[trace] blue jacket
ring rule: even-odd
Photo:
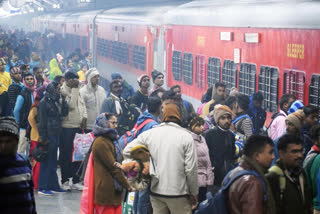
[[[147,119],[153,119],[154,121],[148,123],[138,132],[136,137],[140,136],[138,135],[148,130],[153,128],[154,126],[159,125],[159,121],[150,113],[146,110],[144,113],[139,116],[137,122],[138,126],[142,123]]]

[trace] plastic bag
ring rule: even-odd
[[[92,132],[85,134],[84,135],[84,131],[82,134],[76,133],[73,143],[73,149],[72,158],[72,162],[81,161],[83,161],[85,157],[85,156],[89,150],[94,139],[94,136]]]
[[[79,214],[94,214],[94,175],[93,156],[91,152],[88,162],[86,172],[84,180],[84,188],[82,192],[80,207],[80,211]]]

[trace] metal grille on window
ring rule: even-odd
[[[104,40],[103,51],[103,56],[108,57],[110,58],[111,56],[110,50],[111,50],[110,46],[112,46],[112,41],[108,40]]]
[[[284,73],[284,93],[287,93],[295,95],[298,100],[302,100],[303,102],[304,94],[305,77],[305,73],[301,71],[291,70],[286,70]]]
[[[103,45],[103,39],[99,38],[97,40],[97,53],[99,56],[103,56],[103,47],[104,43]]]
[[[251,94],[255,92],[256,88],[256,65],[247,63],[242,63],[240,67],[239,76],[239,92],[246,95],[250,96]]]
[[[209,57],[209,61],[207,67],[207,81],[208,87],[210,87],[214,85],[215,83],[220,82],[221,60],[219,58]]]
[[[134,67],[136,68],[144,71],[145,70],[145,66],[146,60],[145,61],[146,55],[146,50],[144,46],[139,46],[135,45],[134,48],[134,58],[133,56],[134,63]]]
[[[128,45],[126,43],[122,43],[121,48],[121,61],[123,64],[127,64],[128,62]]]
[[[193,55],[190,53],[184,53],[183,64],[183,68],[182,72],[184,83],[191,85],[193,84]]]
[[[197,55],[196,58],[196,63],[195,78],[195,82],[197,87],[203,89],[206,87],[205,84],[205,56],[199,55]]]
[[[271,112],[277,112],[278,108],[278,91],[279,77],[279,73],[278,69],[273,67],[261,66],[260,71],[258,82],[258,90],[263,94],[264,102],[263,100],[263,105],[265,110]]]
[[[237,86],[237,67],[233,60],[224,60],[222,71],[222,81],[226,86],[227,89],[230,89],[234,87],[236,88]]]
[[[182,53],[179,51],[173,51],[172,62],[172,72],[174,80],[179,81],[181,81],[182,77]]]
[[[311,105],[320,109],[320,75],[318,74],[313,74],[311,78],[311,81],[309,87],[309,105]]]
[[[134,67],[138,69],[139,67],[138,58],[139,46],[135,45],[134,48],[134,58],[133,56],[134,60],[133,58],[134,62]]]

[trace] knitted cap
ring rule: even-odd
[[[287,121],[291,122],[299,131],[302,128],[304,117],[305,116],[303,110],[300,109],[295,112],[291,114],[286,117],[286,121]]]
[[[17,136],[18,138],[19,136],[19,127],[14,118],[15,117],[0,117],[0,132],[5,132],[10,133]]]
[[[148,75],[147,74],[143,74],[137,78],[137,81],[140,87],[141,81],[142,83],[143,78],[148,77]]]
[[[164,122],[168,120],[170,116],[171,117],[174,117],[180,121],[181,121],[181,115],[179,107],[175,104],[169,103],[171,104],[167,104],[164,108],[162,116],[162,121]]]
[[[112,80],[113,80],[121,78],[122,80],[122,77],[120,73],[119,72],[115,72],[111,74],[111,76]]]
[[[297,111],[299,109],[303,108],[304,106],[302,102],[303,101],[297,100],[293,102],[288,110],[288,115],[292,113]]]
[[[155,80],[159,75],[163,75],[164,77],[163,73],[160,72],[156,70],[153,70],[151,74],[153,80]]]
[[[232,118],[233,113],[229,107],[225,105],[224,105],[219,104],[215,106],[214,109],[213,113],[214,119],[216,123],[219,121],[220,117],[221,117],[226,114],[230,115]]]

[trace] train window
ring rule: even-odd
[[[311,81],[309,87],[309,105],[311,105],[318,108],[319,110],[320,106],[320,75],[318,74],[313,74],[311,78]]]
[[[283,93],[288,93],[293,94],[297,97],[296,98],[303,101],[304,95],[305,76],[305,73],[301,71],[291,70],[285,70],[284,73],[284,86]]]
[[[145,67],[146,59],[145,61],[146,55],[146,50],[144,46],[140,46],[136,45],[134,47],[134,58],[133,56],[134,63],[134,67],[141,70],[145,71]]]
[[[241,93],[249,96],[256,91],[256,65],[247,63],[241,63],[239,74],[239,92]]]
[[[264,109],[270,112],[277,112],[278,108],[278,91],[279,77],[279,73],[278,69],[273,67],[261,66],[260,71],[258,82],[258,89],[263,95],[264,99],[263,103]]]
[[[219,58],[209,57],[209,59],[207,67],[207,81],[208,87],[210,87],[214,85],[215,83],[220,82],[221,60]]]
[[[184,53],[182,74],[183,76],[184,83],[189,84],[187,85],[192,85],[193,83],[193,55],[190,53]]]
[[[222,81],[226,86],[227,89],[230,89],[234,87],[236,88],[237,86],[237,67],[233,60],[224,60],[222,71]]]
[[[205,67],[206,61],[205,56],[201,55],[197,55],[196,58],[196,63],[195,78],[195,82],[197,87],[203,89],[206,87],[205,84]]]
[[[99,56],[103,56],[103,39],[99,38],[97,40],[97,53]]]
[[[143,46],[141,46],[140,49],[140,57],[139,55],[140,63],[140,70],[145,71],[145,64],[146,52],[146,48]]]
[[[181,81],[182,77],[182,53],[179,51],[173,51],[172,62],[172,72],[174,80],[179,81]]]
[[[122,58],[121,56],[121,61],[123,64],[127,64],[128,62],[128,45],[126,43],[122,43],[121,48],[121,54]]]
[[[140,46],[136,45],[134,47],[134,58],[133,59],[134,63],[134,67],[138,69],[139,68],[138,57],[139,47]]]
[[[82,51],[87,51],[87,37],[82,37]]]

